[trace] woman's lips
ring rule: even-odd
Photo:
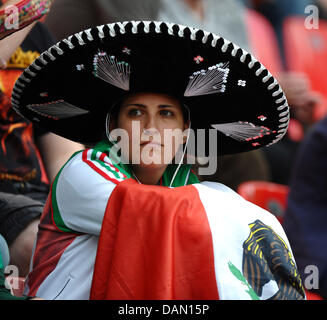
[[[144,146],[148,145],[151,146],[158,146],[163,147],[163,145],[161,143],[153,141],[148,141],[144,142],[140,142],[142,143],[139,145]]]

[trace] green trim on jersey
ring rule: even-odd
[[[114,170],[108,165],[102,161],[98,160],[96,156],[97,152],[99,152],[99,150],[95,149],[93,149],[91,156],[91,160],[99,164],[100,166],[109,171],[118,179],[120,179],[121,178],[118,173]]]
[[[112,147],[113,147],[113,144],[108,142],[105,140],[104,140],[100,142],[93,148],[97,151],[99,151],[106,154],[110,159],[115,167],[128,178],[132,178],[132,174],[128,166],[121,163],[120,159],[116,154],[115,152],[110,152]],[[110,158],[109,156],[110,153]]]

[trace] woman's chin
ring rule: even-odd
[[[148,150],[142,149],[141,150],[140,158],[140,162],[139,166],[142,168],[155,169],[159,169],[167,166],[168,164],[171,160],[171,156],[165,156],[163,148],[158,146],[155,146],[155,147]]]
[[[151,171],[154,170],[158,170],[166,167],[167,165],[168,164],[152,162],[150,163],[146,161],[147,162],[141,162],[140,164],[136,165],[138,167],[143,169],[144,171],[144,169],[151,170]]]

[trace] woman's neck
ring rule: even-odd
[[[160,180],[166,169],[166,166],[158,168],[143,168],[139,166],[132,166],[132,168],[134,175],[140,183],[144,184],[153,185],[157,185]]]

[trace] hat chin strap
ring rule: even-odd
[[[182,156],[180,161],[176,169],[172,179],[169,186],[171,188],[175,179],[176,176],[182,164],[186,151],[186,147],[187,147],[190,135],[191,123],[191,119],[190,110],[187,105],[183,104],[183,106],[187,111],[188,115],[189,125],[187,137],[183,152],[183,156]]]
[[[115,142],[112,138],[110,134],[109,128],[110,122],[110,112],[108,112],[106,116],[105,127],[106,125],[106,136],[109,141],[113,143]]]

